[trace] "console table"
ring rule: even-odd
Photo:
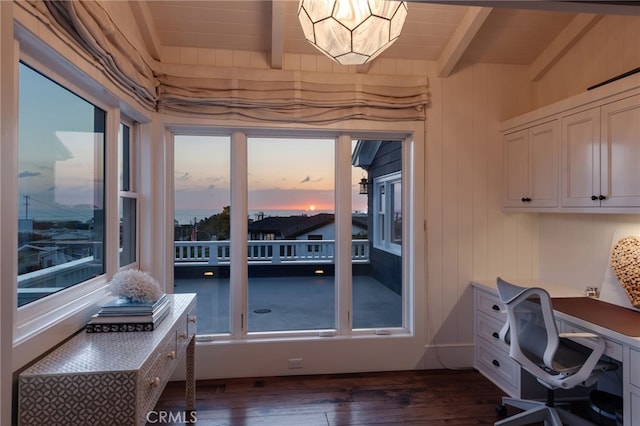
[[[148,414],[154,407],[166,384],[177,366],[178,359],[186,352],[186,411],[195,410],[194,354],[196,323],[196,294],[174,294],[169,296],[171,305],[170,312],[154,331],[136,332],[87,333],[83,330],[27,369],[19,375],[18,406],[19,425],[71,425],[75,424],[110,425],[145,425]]]

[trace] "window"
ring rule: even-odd
[[[375,213],[374,222],[374,246],[378,249],[397,254],[400,254],[402,241],[402,192],[401,173],[398,172],[375,178],[373,182],[374,198],[374,209]]]
[[[403,141],[355,141],[362,146],[344,150],[351,138],[277,137],[253,137],[237,131],[233,136],[201,136],[178,134],[173,136],[174,152],[175,253],[174,274],[175,292],[198,293],[198,334],[225,334],[233,338],[305,335],[320,331],[371,333],[371,329],[400,330],[407,325],[407,284],[403,279],[405,266],[400,251],[403,233],[401,176]],[[373,208],[373,183],[369,195],[359,193],[359,183],[363,176],[363,169],[387,175],[374,179],[392,205]],[[372,226],[376,211],[394,221],[384,229],[393,230],[379,238],[390,242],[388,250],[374,250]],[[230,258],[231,247],[245,258]],[[350,157],[361,156],[357,167]],[[339,258],[335,248],[341,246]]]
[[[119,266],[125,266],[136,262],[137,258],[137,195],[134,190],[132,175],[132,166],[133,146],[130,126],[120,122],[119,130],[118,159],[119,188],[120,192],[119,203]]]
[[[21,306],[104,273],[105,268],[104,237],[105,233],[104,202],[104,169],[106,112],[40,74],[21,62],[19,68],[18,203],[18,266],[17,305]]]
[[[230,332],[230,282],[229,276],[230,252],[230,217],[232,213],[230,202],[230,150],[231,144],[229,136],[175,135],[174,140],[174,242],[175,257],[174,266],[174,289],[176,293],[197,293],[198,333],[210,334]]]
[[[248,241],[249,249],[247,303],[247,328],[249,332],[295,331],[335,328],[335,278],[326,266],[332,262],[335,234],[333,224],[335,213],[335,140],[326,138],[278,138],[250,137],[247,142],[248,182],[247,196],[249,214],[259,212],[262,219],[249,224],[250,232],[264,229],[277,235],[277,243],[265,243],[261,241]],[[307,244],[310,239],[331,241],[324,244]],[[307,235],[311,231],[315,236]]]

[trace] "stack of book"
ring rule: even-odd
[[[165,293],[162,297],[155,302],[146,303],[142,302],[132,302],[124,298],[118,298],[104,305],[98,313],[94,315],[86,327],[86,332],[91,333],[116,332],[153,331],[169,312],[170,302]]]

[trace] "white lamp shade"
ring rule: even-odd
[[[400,35],[407,13],[407,6],[405,1],[390,0],[300,0],[298,16],[306,39],[322,52],[342,65],[360,65],[372,60],[393,43]]]

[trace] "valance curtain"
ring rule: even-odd
[[[372,84],[366,76],[354,75],[341,76],[312,73],[267,70],[258,72],[245,71],[241,73],[244,78],[202,78],[166,76],[160,78],[158,110],[182,114],[196,114],[229,118],[277,122],[286,122],[312,124],[325,124],[350,119],[360,119],[382,121],[424,120],[428,94],[425,78],[404,78],[403,85]],[[329,82],[330,78],[336,80],[347,80],[341,83]]]
[[[52,1],[28,0],[32,13],[45,14],[44,20],[65,33],[100,64],[104,73],[121,88],[132,93],[143,104],[158,111],[182,115],[198,115],[254,121],[317,124],[330,123],[350,119],[359,119],[379,121],[406,121],[425,120],[428,97],[427,77],[403,76],[372,76],[365,74],[327,74],[280,70],[241,70],[226,68],[189,67],[159,63],[140,54],[140,46],[135,46],[117,26],[100,1]],[[200,68],[199,75],[186,75],[185,70]],[[202,75],[205,68],[210,74]],[[129,7],[125,1],[121,7]]]

